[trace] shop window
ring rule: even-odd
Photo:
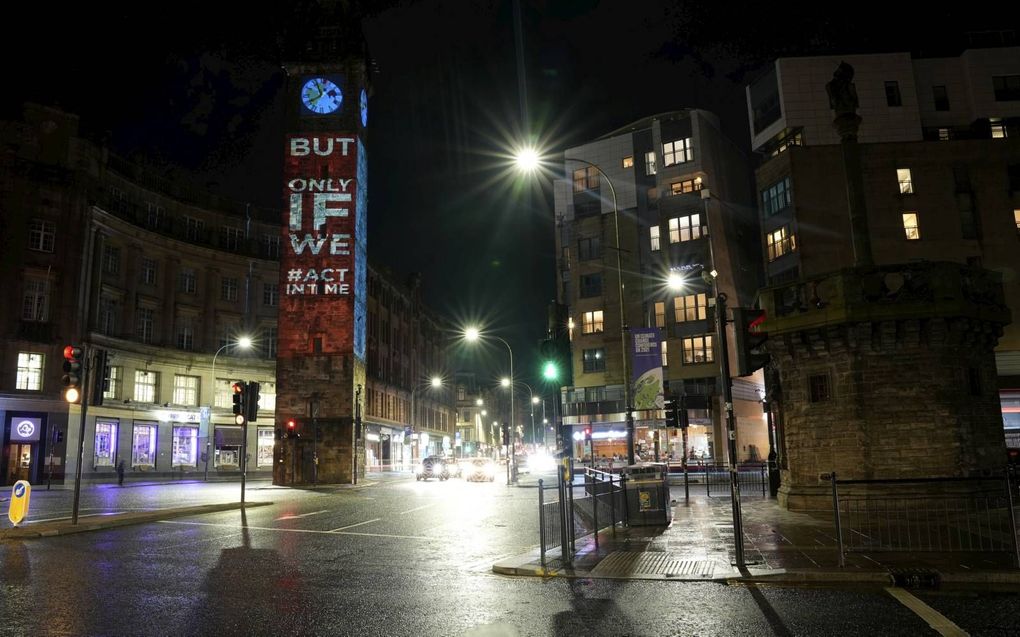
[[[273,429],[259,427],[257,433],[257,450],[256,467],[271,467],[273,463],[273,451],[275,442]]]
[[[109,422],[97,421],[96,424],[94,453],[95,460],[94,467],[111,467],[115,466],[117,447],[117,436],[118,424],[115,422]]]
[[[194,427],[182,427],[173,427],[172,444],[172,466],[176,467],[183,466],[196,466],[198,458],[198,429]]]
[[[216,426],[215,431],[215,466],[220,467],[228,466],[233,467],[239,467],[240,454],[242,439],[242,432],[240,427],[226,426]]]
[[[133,433],[132,444],[132,466],[135,467],[141,466],[154,467],[156,462],[156,457],[157,435],[158,429],[156,425],[148,424],[135,424]]]

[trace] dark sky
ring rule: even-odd
[[[369,250],[372,258],[402,273],[422,272],[430,305],[459,322],[480,321],[513,344],[517,375],[534,386],[537,375],[536,341],[544,335],[546,308],[555,288],[551,195],[548,185],[515,177],[502,157],[523,132],[512,0],[423,0],[367,3],[360,23],[377,69],[369,112]],[[260,3],[109,4],[56,6],[36,2],[5,10],[6,29],[25,38],[5,37],[0,49],[8,73],[0,101],[5,117],[16,117],[22,101],[30,99],[80,113],[84,132],[98,137],[108,130],[115,151],[238,199],[269,206],[280,205],[283,125],[281,43],[308,26],[314,1]],[[761,66],[778,56],[906,50],[925,55],[957,55],[967,44],[965,32],[1017,28],[1017,18],[1003,3],[959,3],[940,10],[935,2],[901,15],[878,3],[785,3],[663,2],[652,0],[546,2],[521,0],[523,62],[532,135],[554,151],[584,142],[646,115],[686,107],[706,108],[720,115],[724,129],[742,148],[749,146],[743,87]],[[479,360],[482,378],[500,373],[505,354],[501,346]],[[836,5],[850,7],[837,17]]]

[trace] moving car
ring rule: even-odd
[[[463,476],[466,481],[487,481],[492,482],[495,480],[496,466],[492,460],[487,458],[473,458],[464,462]]]
[[[460,459],[453,457],[448,457],[443,459],[450,477],[462,477],[462,468]]]
[[[446,463],[442,457],[438,456],[429,456],[422,460],[416,471],[416,480],[426,480],[430,478],[437,478],[441,481],[448,480],[450,476]]]

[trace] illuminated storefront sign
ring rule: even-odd
[[[42,425],[42,418],[26,417],[18,417],[11,420],[11,427],[10,440],[13,442],[39,442]]]

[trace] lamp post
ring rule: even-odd
[[[218,356],[221,352],[229,347],[238,347],[243,350],[247,350],[251,348],[253,344],[252,338],[248,336],[240,336],[235,343],[228,343],[220,347],[215,353],[212,362],[212,375],[213,399],[212,404],[209,409],[210,417],[211,418],[212,409],[216,406],[215,403],[217,391],[216,381],[216,361]],[[204,480],[208,482],[208,474],[210,451],[210,432],[209,425],[207,422],[206,437],[205,468],[204,469]]]
[[[474,342],[486,338],[492,338],[498,340],[506,346],[509,354],[509,379],[513,380],[513,356],[512,349],[507,341],[498,336],[489,334],[485,335],[481,334],[478,328],[472,326],[465,329],[463,335],[465,339],[470,342]],[[510,414],[510,426],[513,426],[514,420],[514,402],[512,398],[513,393],[511,389]],[[510,462],[508,456],[507,473],[507,486],[510,486],[511,482],[510,471],[511,471]]]
[[[628,464],[634,464],[635,460],[634,451],[635,433],[629,373],[627,342],[627,326],[624,295],[625,285],[622,278],[621,249],[620,239],[618,201],[613,182],[601,167],[594,163],[580,158],[563,157],[563,162],[572,161],[581,163],[595,169],[609,186],[612,195],[615,243],[615,266],[617,277],[619,302],[621,351],[623,370],[624,401],[627,437]],[[538,168],[541,160],[533,148],[524,148],[517,152],[516,161],[518,168],[523,172],[531,172]]]
[[[422,387],[431,388],[429,389],[440,388],[442,385],[442,379],[438,376],[433,376],[430,380],[428,384],[420,383],[415,385],[412,389],[411,393],[410,408],[411,406],[410,422],[413,434],[416,430],[416,426],[415,422],[416,418],[415,401],[415,394],[417,389]],[[419,457],[421,456],[420,441],[420,436],[419,439]],[[413,469],[414,458],[412,454],[412,467]]]

